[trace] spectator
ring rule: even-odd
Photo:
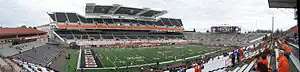
[[[201,71],[197,65],[194,64],[192,65],[194,69],[194,72],[201,72]]]
[[[281,46],[282,45],[281,49],[284,50],[284,54],[289,60],[289,55],[291,54],[291,50],[288,46],[283,40],[282,42]]]
[[[199,62],[199,64],[200,72],[202,72],[202,69],[204,69],[204,66],[202,62]]]
[[[233,68],[235,65],[235,55],[234,50],[230,57],[231,58],[232,66]]]
[[[237,59],[238,64],[240,61],[240,57],[241,55],[239,51],[238,50],[235,52]]]
[[[258,62],[257,65],[257,72],[270,72],[267,67],[266,65],[261,62]]]
[[[268,64],[268,60],[265,54],[262,54],[261,59],[260,57],[259,62],[261,62],[267,66],[268,67],[269,67]]]
[[[280,54],[278,58],[278,72],[289,72],[289,66],[288,59],[284,56],[284,52],[282,51],[280,51]]]
[[[253,68],[255,70],[257,70],[258,69],[257,64],[259,63],[260,55],[261,54],[259,54],[255,56],[254,59],[255,64]]]

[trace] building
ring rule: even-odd
[[[181,19],[171,18],[161,18],[160,16],[165,14],[168,12],[165,10],[160,11],[158,10],[153,10],[149,8],[139,8],[127,7],[120,5],[116,4],[112,5],[97,5],[94,3],[87,3],[86,5],[85,16],[76,13],[66,12],[58,12],[48,13],[52,20],[52,21],[49,25],[47,30],[51,30],[49,34],[50,38],[52,38],[57,41],[62,42],[66,44],[75,43],[79,45],[98,47],[100,46],[114,44],[118,43],[139,42],[156,42],[154,43],[160,42],[165,43],[178,42],[182,42],[187,41],[182,33],[180,33],[184,31],[183,25]]]
[[[26,51],[38,46],[45,44],[47,41],[48,43],[48,37],[46,33],[47,32],[45,32],[38,30],[26,28],[0,28],[0,55],[6,57],[14,55],[19,53],[22,52]]]

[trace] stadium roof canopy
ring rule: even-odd
[[[48,14],[51,18],[53,21],[61,23],[67,23],[65,22],[72,23],[80,23],[78,22],[87,23],[91,23],[89,24],[96,23],[108,23],[113,24],[122,23],[126,24],[124,23],[137,23],[143,25],[149,25],[166,26],[175,26],[179,27],[183,26],[181,19],[169,18],[160,18],[156,20],[152,21],[143,20],[131,19],[114,18],[85,18],[85,17],[80,15],[76,13],[68,12],[51,12],[53,13],[48,13]]]
[[[26,28],[0,28],[0,36],[8,36],[12,35],[27,34],[34,34],[47,33],[39,30]]]
[[[160,11],[156,10],[152,10],[149,8],[141,8],[125,7],[121,6],[123,5],[116,4],[109,6],[111,5],[95,5],[95,3],[87,3],[86,6],[86,13],[93,13],[113,15],[124,15],[137,16],[152,17],[157,17],[167,13],[168,12],[164,10]]]
[[[297,8],[297,0],[268,0],[269,6],[269,8]]]

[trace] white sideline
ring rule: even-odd
[[[243,72],[248,65],[249,64],[246,64],[244,65],[240,68],[238,72]]]
[[[79,54],[79,56],[77,60],[78,61],[77,64],[77,69],[80,69],[80,65],[81,57],[82,50],[80,49],[78,56]]]

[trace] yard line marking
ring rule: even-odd
[[[157,63],[150,63],[146,64],[138,65],[128,66],[128,68],[133,67],[146,66],[150,65],[154,65]],[[105,68],[82,68],[85,69],[115,69],[116,67],[107,67]],[[169,60],[171,61],[160,62],[160,64],[163,64],[170,63],[174,62],[174,60]],[[201,56],[199,55],[197,55],[195,56],[190,57],[184,59],[186,60],[187,59],[190,59],[195,58]],[[217,52],[218,51],[213,51],[213,52],[202,54],[205,55],[206,55]],[[176,61],[183,61],[183,59],[177,59]],[[121,66],[123,67],[117,67],[119,68],[126,68],[126,66]]]
[[[128,66],[128,67],[139,67],[139,66],[155,65],[156,63],[148,63],[148,64],[142,64],[142,65],[133,65],[133,66]],[[106,68],[83,68],[83,69],[115,69],[116,67],[106,67]],[[165,64],[165,63],[173,63],[174,62],[174,60],[166,61],[165,62],[160,62],[160,64]],[[197,56],[192,56],[192,57],[185,58],[185,59],[192,59],[192,58],[196,58],[199,57],[200,55],[197,55]],[[217,51],[214,51],[209,53],[201,54],[201,55],[206,55],[217,52]],[[175,61],[183,61],[184,59],[177,59],[177,60],[175,60]],[[118,67],[118,68],[127,68],[127,66]],[[227,49],[221,49],[221,50],[227,50]],[[108,59],[111,62],[111,60],[110,59]],[[155,54],[158,55],[158,54]],[[183,54],[184,55],[184,54]],[[169,59],[168,59],[169,60]],[[115,65],[116,66],[116,65]]]
[[[98,58],[102,66],[105,67],[102,61],[103,58],[102,57],[100,53],[98,56]],[[100,60],[99,58],[100,56]]]
[[[108,56],[107,59],[116,67],[117,67],[110,59]]]

